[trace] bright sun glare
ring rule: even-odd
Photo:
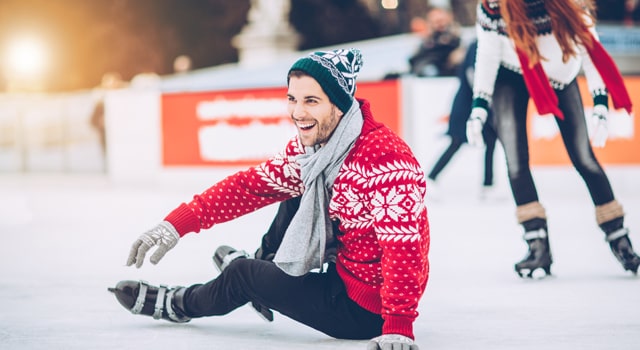
[[[15,76],[32,78],[42,74],[45,68],[47,59],[46,56],[46,50],[43,42],[33,37],[19,37],[10,42],[7,48],[7,68],[11,74]]]

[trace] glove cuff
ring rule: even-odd
[[[470,119],[479,119],[483,124],[486,122],[488,115],[488,110],[482,107],[474,107],[471,112],[470,117]]]
[[[593,108],[593,114],[596,115],[606,115],[608,111],[608,107],[606,105],[600,104],[596,104]]]
[[[181,238],[180,237],[180,236],[175,228],[170,222],[166,221],[163,221],[158,225],[164,228],[176,241]]]

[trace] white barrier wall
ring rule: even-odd
[[[199,166],[183,167],[164,167],[162,161],[161,95],[156,87],[142,89],[126,89],[109,91],[104,95],[105,109],[106,155],[102,152],[99,134],[91,120],[97,100],[95,93],[84,92],[76,94],[43,96],[0,96],[0,172],[106,172],[114,182],[181,185],[188,184],[198,188],[206,186],[240,168]],[[402,135],[412,148],[427,173],[450,142],[445,134],[448,126],[447,118],[458,83],[455,78],[435,78],[425,79],[406,77],[401,81],[402,99]],[[455,156],[439,177],[439,185],[448,192],[478,192],[482,178],[484,150],[465,146]],[[571,167],[566,166],[535,168],[534,177],[539,177],[544,187],[559,190],[574,188],[578,191],[585,192],[583,183]],[[640,192],[637,182],[640,166],[610,166],[604,164],[616,191]],[[508,193],[503,150],[498,146],[495,153],[495,183]],[[254,138],[229,141],[228,149],[233,149],[235,141],[243,147],[260,149],[263,145]],[[568,173],[567,181],[558,181],[558,173]]]
[[[161,170],[160,156],[161,148],[160,137],[161,133],[160,122],[160,92],[150,89],[141,90],[135,89],[109,91],[105,97],[105,117],[106,139],[108,147],[107,158],[107,165],[109,176],[116,181],[154,181]]]
[[[23,170],[23,145],[21,127],[20,105],[18,101],[3,96],[0,100],[0,131],[0,171],[5,172],[11,171],[13,172]]]
[[[172,168],[165,168],[162,164],[162,135],[160,106],[161,102],[161,95],[159,91],[152,89],[127,89],[108,92],[105,98],[105,107],[106,129],[108,150],[107,155],[107,167],[109,176],[115,183],[128,183],[149,185],[162,184],[179,185],[188,184],[197,188],[208,185],[237,169],[233,168],[184,167]],[[251,142],[251,140],[246,140],[242,142]]]
[[[91,92],[82,92],[73,94],[45,95],[0,95],[0,172],[105,172],[105,158],[100,139],[100,131],[91,123],[96,101],[95,94]]]
[[[107,98],[107,129],[109,148],[108,164],[109,174],[114,181],[129,181],[178,185],[187,184],[197,189],[203,189],[219,179],[241,168],[207,167],[166,167],[162,166],[161,138],[160,93],[153,91],[123,90],[110,93]],[[403,78],[401,87],[402,93],[402,135],[412,148],[427,173],[450,142],[445,134],[449,124],[447,120],[452,100],[459,83],[455,78]],[[439,176],[438,181],[442,190],[452,194],[458,193],[462,195],[476,194],[480,189],[482,180],[484,149],[463,146]],[[534,168],[534,177],[539,184],[541,195],[546,191],[557,191],[588,196],[584,183],[571,166],[559,166]],[[640,166],[610,166],[604,164],[616,192],[640,193],[640,187],[635,179],[640,175]],[[494,156],[494,178],[499,190],[509,197],[503,150],[498,143]],[[233,141],[244,147],[261,148],[261,142],[251,138]],[[228,147],[235,147],[231,142]]]

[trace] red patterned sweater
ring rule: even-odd
[[[423,170],[405,142],[384,125],[373,120],[368,101],[359,100],[364,120],[362,132],[346,159],[334,183],[329,209],[330,218],[340,220],[336,266],[351,299],[367,310],[383,315],[383,334],[400,334],[413,338],[413,323],[417,316],[418,303],[425,290],[429,272],[428,254],[430,239],[427,212],[424,202],[425,182]],[[255,167],[231,175],[198,195],[188,204],[183,203],[165,218],[176,227],[181,236],[209,228],[216,224],[228,221],[273,203],[300,195],[305,190],[300,177],[300,168],[294,159],[305,150],[296,136],[288,143],[284,152]]]

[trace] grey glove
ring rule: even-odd
[[[146,254],[154,245],[158,247],[150,259],[151,264],[157,264],[164,255],[177,244],[180,237],[177,231],[172,224],[166,221],[163,221],[152,229],[144,233],[133,243],[126,265],[130,266],[135,263],[137,268],[141,268]]]
[[[396,334],[385,334],[372,339],[370,341],[367,346],[367,350],[419,350],[418,344],[417,346],[412,339],[402,335]]]
[[[480,147],[484,145],[484,142],[482,132],[484,124],[487,121],[488,113],[486,109],[479,107],[474,107],[472,110],[469,118],[466,125],[466,134],[468,142],[471,146]]]

